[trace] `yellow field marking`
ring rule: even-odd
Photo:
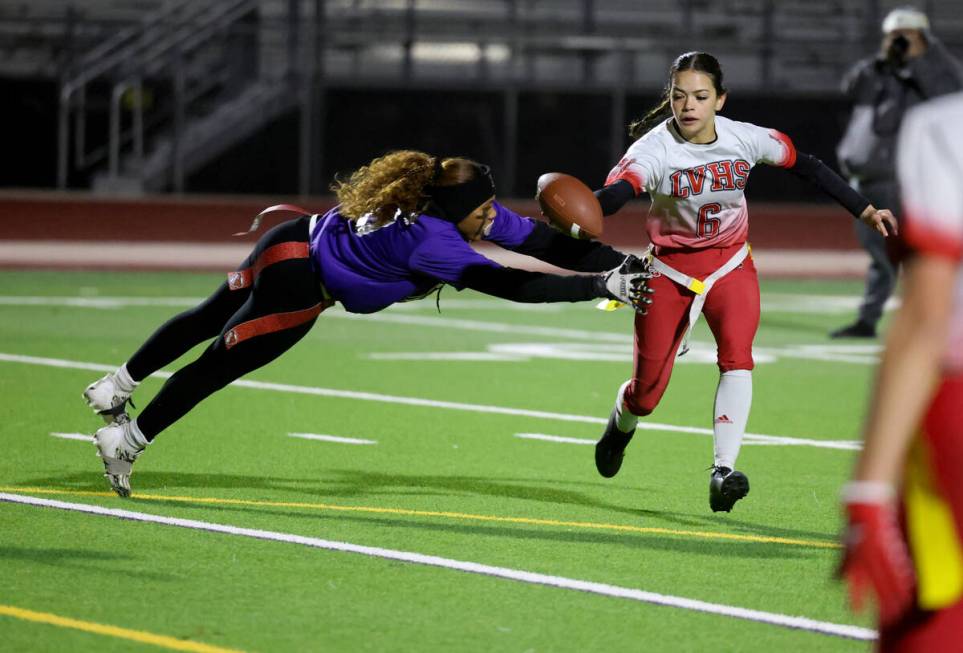
[[[829,549],[842,548],[838,543],[821,541],[769,536],[736,534],[720,532],[672,529],[657,527],[644,527],[624,524],[566,521],[540,518],[512,517],[441,511],[430,511],[394,508],[351,506],[317,503],[233,499],[203,497],[169,496],[138,493],[132,498],[137,500],[182,502],[183,503],[305,509],[455,519],[460,520],[613,531],[646,534],[668,535],[680,537],[737,541]],[[110,497],[116,496],[113,492],[100,492],[44,488],[0,487],[0,491],[20,493]]]
[[[24,620],[36,622],[134,641],[179,651],[187,651],[197,653],[241,653],[236,649],[231,649],[145,632],[64,617],[54,614],[34,611],[0,604],[0,615],[5,615]]]

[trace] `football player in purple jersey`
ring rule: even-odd
[[[304,215],[276,226],[262,236],[250,255],[207,300],[165,322],[119,369],[90,385],[83,394],[89,405],[109,422],[93,436],[112,488],[121,496],[129,496],[131,467],[146,445],[205,398],[245,374],[267,364],[298,342],[311,328],[322,311],[338,302],[351,313],[374,313],[400,301],[423,297],[445,284],[520,302],[573,302],[608,297],[645,309],[649,301],[644,274],[635,260],[599,243],[573,239],[541,222],[520,216],[495,201],[495,185],[488,167],[464,158],[440,158],[416,151],[397,151],[376,159],[333,186],[340,204],[323,215]],[[204,341],[212,341],[199,358],[176,371],[134,420],[127,415],[125,406],[138,383]],[[503,267],[474,250],[468,243],[482,239],[567,269],[592,274],[558,275]]]

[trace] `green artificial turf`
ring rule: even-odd
[[[527,309],[472,293],[445,290],[439,316],[432,299],[356,319],[332,308],[291,352],[246,378],[251,381],[381,395],[366,399],[232,386],[210,398],[156,439],[134,467],[132,500],[111,495],[91,443],[52,437],[51,433],[92,434],[101,424],[79,397],[84,387],[104,373],[81,364],[118,366],[164,320],[214,289],[222,277],[195,273],[0,272],[0,354],[33,357],[26,361],[0,360],[1,491],[436,556],[867,628],[872,620],[848,612],[842,587],[832,579],[840,521],[837,496],[853,462],[854,450],[746,443],[738,464],[751,478],[752,493],[729,514],[712,514],[706,502],[712,439],[705,434],[639,429],[616,479],[601,479],[594,470],[592,447],[517,438],[523,432],[594,441],[631,366],[631,314],[601,313],[587,303]],[[866,651],[869,643],[688,610],[341,552],[0,502],[0,608],[7,606],[222,647],[254,651],[356,650],[479,651]],[[858,362],[831,360],[842,350],[824,334],[852,317],[852,311],[800,311],[815,298],[858,296],[858,282],[764,282],[764,314],[755,347],[776,359],[756,367],[750,433],[813,440],[856,440],[873,370],[873,350],[854,342]],[[158,650],[153,645],[0,615],[0,638],[11,651]],[[716,365],[683,359],[651,423],[710,429]],[[291,432],[376,440],[365,446],[291,438]],[[164,382],[150,377],[134,395],[141,408]],[[712,349],[708,329],[700,322],[693,352]],[[478,406],[545,412],[543,416],[489,412]],[[417,354],[461,353],[462,360],[418,359]],[[508,351],[527,353],[517,360],[476,360]],[[463,405],[411,405],[410,398]],[[70,361],[54,367],[38,358]]]

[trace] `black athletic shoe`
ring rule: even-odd
[[[634,429],[627,433],[619,430],[616,424],[616,411],[613,409],[602,437],[596,444],[595,451],[595,461],[598,472],[604,477],[609,478],[613,477],[618,473],[623,460],[625,448],[632,438],[635,431]]]
[[[712,467],[709,489],[709,503],[713,512],[725,511],[730,513],[734,504],[749,493],[749,481],[745,474],[723,467]]]
[[[864,321],[858,321],[830,332],[829,337],[833,339],[844,338],[876,338],[877,335],[875,326]]]

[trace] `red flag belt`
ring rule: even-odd
[[[333,305],[333,301],[326,300],[314,306],[303,310],[272,314],[241,323],[226,332],[224,336],[225,346],[229,349],[240,343],[251,338],[276,332],[295,327],[314,319],[327,308]]]
[[[277,204],[269,207],[261,211],[254,219],[251,225],[247,231],[234,233],[233,236],[243,236],[249,234],[258,230],[263,219],[268,214],[278,212],[289,212],[299,214],[303,216],[312,215],[308,211],[298,206],[290,204]]]

